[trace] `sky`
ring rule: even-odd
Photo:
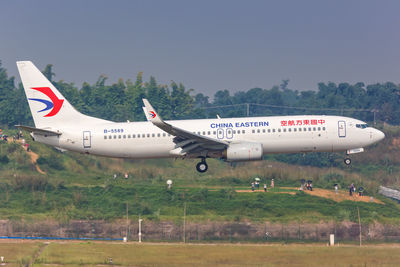
[[[283,79],[290,79],[289,88],[297,90],[317,90],[319,82],[363,82],[367,84],[390,81],[400,83],[400,1],[339,0],[331,1],[312,0],[292,1],[285,0],[275,1],[193,0],[146,1],[120,0],[116,1],[86,0],[53,1],[48,0],[0,1],[0,59],[10,75],[18,77],[15,60],[32,60],[42,71],[47,64],[54,64],[55,79],[75,83],[79,88],[84,81],[94,84],[102,73],[109,77],[108,83],[116,82],[119,78],[135,80],[137,73],[142,71],[146,81],[152,74],[160,84],[168,84],[172,81],[183,83],[187,89],[194,88],[195,92],[213,96],[216,91],[228,89],[232,93],[258,87],[269,89],[275,85],[279,85]]]

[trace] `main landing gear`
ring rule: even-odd
[[[207,171],[208,170],[208,166],[205,159],[206,158],[202,158],[201,162],[199,162],[196,166],[196,170],[201,173],[203,173]]]
[[[351,159],[347,157],[347,158],[344,159],[344,163],[347,165],[350,165],[351,163]]]

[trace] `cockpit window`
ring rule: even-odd
[[[368,124],[356,124],[356,127],[359,128],[365,129],[365,128],[369,127]]]

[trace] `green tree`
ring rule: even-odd
[[[56,74],[52,71],[53,65],[51,64],[47,64],[45,68],[42,72],[47,79],[51,82],[53,82],[53,78],[55,75]]]
[[[175,82],[172,82],[171,85],[172,90],[171,95],[171,103],[172,119],[176,119],[189,118],[192,113],[193,107],[193,102],[194,102],[193,98],[190,94],[193,90],[192,88],[188,91],[187,91],[181,82],[178,86]]]
[[[133,82],[129,80],[126,82],[127,90],[127,102],[126,102],[128,114],[128,119],[132,121],[141,121],[145,120],[145,118],[142,107],[143,107],[142,100],[144,98],[146,98],[146,94],[145,90],[143,86],[143,73],[139,72],[137,75],[135,84],[131,83]]]

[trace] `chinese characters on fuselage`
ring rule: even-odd
[[[308,120],[310,119],[306,119],[302,120],[282,120],[280,126],[291,126],[314,125],[323,125],[325,124],[325,120],[321,119],[317,120],[318,119],[314,119]]]

